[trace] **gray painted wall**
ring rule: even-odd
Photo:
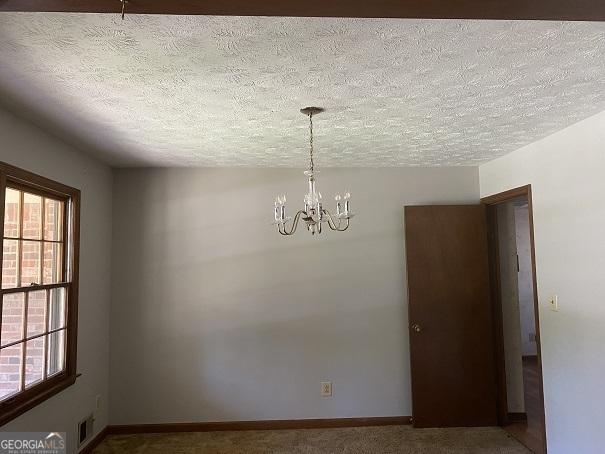
[[[300,208],[307,183],[300,170],[256,169],[206,169],[118,170],[114,176],[113,291],[111,317],[111,424],[205,421],[386,416],[411,414],[406,288],[403,231],[403,206],[407,204],[462,203],[478,202],[478,168],[324,169],[318,183],[329,207],[336,191],[351,190],[353,209],[359,213],[346,233],[326,232],[315,238],[303,229],[292,237],[281,237],[271,223],[274,196],[285,192],[291,209]],[[320,381],[333,380],[333,398],[320,397]]]
[[[16,117],[0,107],[0,160],[80,189],[82,193],[81,227],[79,319],[78,340],[78,372],[83,373],[74,385],[2,427],[1,431],[51,431],[68,432],[68,453],[76,453],[77,423],[96,409],[96,395],[101,395],[100,407],[96,412],[96,433],[108,423],[109,318],[110,296],[110,264],[112,208],[112,176],[110,168],[89,157],[51,135]]]
[[[522,149],[480,167],[481,195],[485,196],[526,184],[532,184],[537,275],[544,377],[548,447],[551,454],[581,453],[586,454],[601,453],[605,444],[605,407],[602,403],[605,398],[604,376],[605,372],[605,309],[602,292],[605,282],[605,238],[602,231],[605,220],[605,178],[605,111]],[[558,295],[560,311],[550,311],[547,302],[550,296]]]

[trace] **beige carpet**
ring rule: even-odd
[[[530,452],[500,428],[413,429],[409,426],[386,426],[355,428],[255,431],[156,434],[108,436],[95,450],[94,454],[148,453],[153,454],[308,454],[405,454],[411,453],[426,454],[526,454]]]

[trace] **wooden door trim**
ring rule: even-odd
[[[488,205],[494,205],[507,202],[518,197],[522,196],[526,196],[528,199],[528,203],[530,203],[531,191],[531,185],[527,185],[515,188],[506,191],[481,198],[481,203]]]
[[[489,245],[490,249],[490,275],[492,275],[492,301],[495,317],[495,347],[497,366],[499,373],[499,425],[506,425],[509,421],[506,398],[506,381],[502,382],[503,377],[500,373],[505,373],[504,366],[504,343],[502,325],[502,303],[500,291],[501,286],[499,268],[498,245],[498,235],[495,220],[494,209],[497,205],[508,202],[518,197],[525,196],[527,200],[528,206],[530,237],[530,247],[533,287],[534,313],[536,332],[536,341],[538,362],[539,384],[539,397],[542,409],[541,416],[543,444],[542,453],[546,454],[547,450],[546,427],[545,421],[543,379],[540,326],[539,315],[539,303],[537,281],[535,247],[532,190],[531,185],[522,186],[481,198],[481,202],[487,206],[488,212]]]

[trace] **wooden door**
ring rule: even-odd
[[[417,206],[405,207],[405,228],[409,301],[409,325],[412,385],[413,421],[414,427],[489,426],[497,424],[497,393],[494,354],[494,343],[490,291],[486,210],[484,205],[466,205],[462,206]]]

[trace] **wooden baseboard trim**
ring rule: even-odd
[[[310,429],[317,428],[333,428],[394,425],[407,425],[411,423],[411,416],[396,416],[391,417],[346,418],[328,419],[271,420],[247,421],[204,422],[149,424],[123,425],[108,426],[107,430],[109,435],[120,434],[159,433],[190,432],[229,431],[258,430]]]
[[[109,426],[107,426],[102,430],[84,447],[79,451],[79,454],[91,454],[94,449],[98,446],[109,433]]]

